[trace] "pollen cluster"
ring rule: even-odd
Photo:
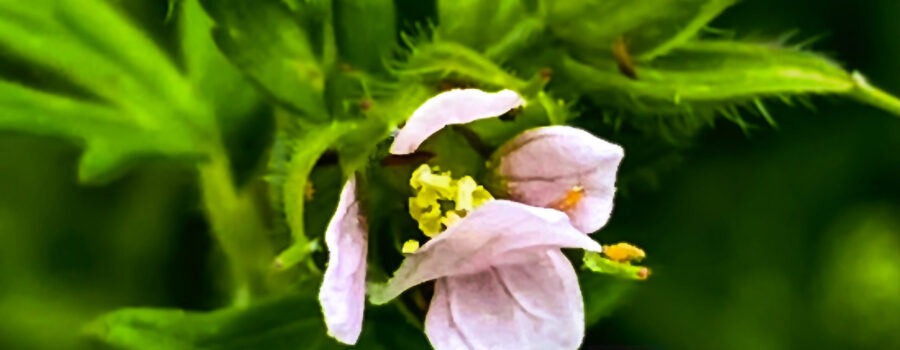
[[[493,199],[492,195],[485,189],[476,183],[472,177],[466,176],[455,180],[449,172],[440,172],[438,168],[424,164],[414,171],[410,179],[410,183],[415,195],[409,199],[409,208],[410,214],[419,224],[420,229],[427,237],[433,237],[446,229],[465,216],[470,211],[488,201]]]

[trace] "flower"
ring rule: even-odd
[[[490,163],[493,170],[495,191],[516,201],[541,207],[554,208],[567,213],[575,227],[586,233],[594,232],[606,224],[612,211],[612,201],[615,190],[615,178],[617,169],[625,154],[621,147],[598,138],[583,130],[564,126],[552,126],[528,130],[503,145],[494,155]]]
[[[390,153],[399,155],[413,153],[422,142],[445,126],[453,124],[465,124],[476,120],[500,116],[508,111],[524,104],[524,100],[516,93],[510,90],[503,90],[496,93],[489,93],[476,89],[455,89],[440,94],[430,99],[414,111],[413,115],[408,119],[406,123],[397,133],[390,149]]]
[[[360,215],[358,201],[356,197],[356,178],[351,178],[342,189],[337,209],[326,230],[325,239],[329,254],[329,261],[320,290],[319,297],[329,334],[344,343],[355,344],[361,331],[365,298],[365,281],[367,249],[367,225],[364,217]]]
[[[605,224],[611,212],[616,168],[623,155],[622,148],[574,128],[556,126],[526,131],[500,148],[491,161],[497,194],[509,199],[496,199],[470,177],[453,178],[450,173],[424,165],[414,172],[410,182],[416,195],[410,199],[410,211],[429,240],[419,248],[416,241],[404,243],[405,260],[387,283],[369,288],[370,301],[375,304],[385,303],[418,284],[435,280],[435,290],[425,321],[425,332],[435,349],[576,349],[580,344],[584,334],[583,303],[575,270],[560,248],[577,248],[599,253],[603,248],[585,234],[596,230]],[[352,344],[359,335],[363,306],[359,299],[364,281],[365,242],[364,219],[350,216],[359,212],[352,191],[356,183],[351,180],[345,187],[335,216],[326,233],[326,240],[331,253],[320,297],[330,333],[343,342]],[[454,90],[437,95],[417,110],[397,135],[390,150],[396,154],[412,153],[427,138],[445,126],[503,114],[523,103],[519,95],[507,90],[492,95],[475,90]],[[344,301],[344,306],[325,305]]]

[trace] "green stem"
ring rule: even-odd
[[[900,102],[897,98],[870,84],[864,76],[858,72],[853,72],[853,79],[856,83],[856,89],[851,95],[860,101],[882,109],[897,116],[900,116]]]
[[[247,305],[251,298],[264,290],[266,272],[273,258],[271,249],[265,234],[265,229],[254,199],[249,193],[240,191],[235,187],[227,154],[219,142],[209,153],[209,160],[198,165],[199,177],[203,201],[212,232],[228,259],[235,289],[232,302],[238,306]]]

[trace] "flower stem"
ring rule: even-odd
[[[852,95],[856,99],[882,109],[891,113],[896,116],[900,116],[900,100],[884,91],[870,84],[864,76],[857,72],[853,72],[853,78],[856,83],[856,89]]]
[[[214,147],[209,153],[209,160],[198,165],[200,184],[204,206],[214,236],[227,257],[232,275],[232,282],[235,288],[232,296],[233,304],[237,306],[247,305],[252,297],[263,292],[266,272],[273,258],[273,254],[265,235],[266,230],[256,204],[252,195],[246,191],[241,191],[235,187],[227,154],[221,144],[217,143],[218,147]]]

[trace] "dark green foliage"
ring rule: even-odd
[[[74,328],[100,313],[127,305],[161,305],[167,308],[126,308],[97,317],[86,329],[93,339],[123,349],[345,349],[326,335],[316,294],[327,256],[322,239],[343,183],[356,176],[370,228],[369,282],[383,282],[402,260],[401,243],[421,236],[407,210],[409,172],[424,161],[455,173],[485,179],[485,160],[494,149],[525,129],[548,125],[575,125],[623,146],[627,155],[618,175],[616,212],[609,226],[593,237],[599,241],[628,240],[645,247],[655,274],[643,282],[630,281],[641,267],[617,264],[588,253],[579,272],[589,330],[585,346],[615,343],[700,348],[890,347],[895,344],[897,286],[896,254],[885,247],[896,246],[895,167],[878,158],[898,149],[887,121],[864,122],[858,109],[824,107],[821,119],[785,119],[786,106],[810,108],[828,96],[847,98],[900,116],[900,102],[855,70],[867,71],[878,84],[892,84],[897,52],[887,29],[860,29],[859,48],[828,53],[847,65],[787,40],[749,40],[709,28],[744,21],[767,32],[784,30],[786,23],[761,23],[769,14],[745,16],[736,7],[721,23],[713,21],[736,0],[433,0],[137,0],[0,0],[0,171],[0,310],[9,319],[0,323],[0,348],[74,348]],[[453,88],[512,89],[526,99],[526,105],[497,118],[446,128],[422,145],[421,154],[399,159],[387,155],[391,135],[428,97]],[[421,327],[431,287],[424,284],[385,306],[368,306],[360,349],[428,349]],[[795,11],[797,20],[827,19],[831,1]],[[760,136],[786,151],[744,147],[745,135]],[[79,147],[78,178],[81,182],[107,182],[106,187],[74,188],[75,145]],[[851,6],[877,19],[878,8],[899,9],[873,2]],[[889,23],[891,19],[861,20],[844,10],[838,23]],[[784,127],[778,144],[759,125]],[[804,22],[802,34],[827,29]],[[802,134],[824,125],[820,136]],[[63,139],[66,144],[22,135]],[[148,159],[177,160],[162,165]]]
[[[306,29],[285,4],[275,0],[266,0],[250,2],[237,0],[202,1],[204,7],[216,23],[213,34],[220,49],[232,62],[270,94],[281,106],[302,114],[304,118],[314,121],[322,121],[330,119],[322,98],[324,89],[325,71],[322,65],[321,57],[316,56]]]
[[[144,350],[158,349],[162,350],[289,349],[343,349],[348,348],[327,337],[314,294],[292,294],[260,302],[248,308],[225,309],[212,312],[191,312],[175,309],[124,309],[104,315],[87,326],[86,331],[108,343],[123,349]],[[376,308],[370,311],[382,324],[371,323],[355,348],[377,350],[422,348],[428,345],[422,336],[415,336],[410,325],[393,310]]]

